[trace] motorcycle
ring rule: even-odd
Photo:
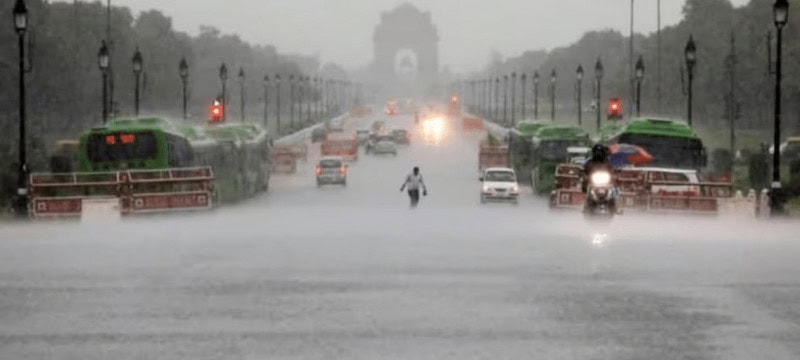
[[[616,206],[616,190],[611,173],[605,170],[598,170],[588,174],[589,179],[586,191],[586,198],[584,206],[584,213],[586,216],[612,219],[617,211]]]

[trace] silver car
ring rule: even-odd
[[[348,167],[341,157],[323,157],[319,162],[316,168],[316,172],[317,186],[320,187],[324,185],[339,185],[346,186]]]
[[[372,153],[376,155],[385,154],[390,154],[397,157],[397,150],[396,146],[394,142],[390,140],[381,140],[376,143],[372,149]]]

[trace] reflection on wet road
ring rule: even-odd
[[[0,359],[497,359],[800,359],[800,248],[797,225],[733,221],[729,219],[625,216],[602,230],[584,222],[577,213],[549,211],[542,201],[527,192],[519,205],[479,205],[476,150],[479,136],[463,136],[451,129],[438,145],[415,142],[395,158],[364,156],[351,166],[347,187],[315,188],[312,158],[296,175],[274,178],[271,194],[234,208],[182,218],[149,219],[108,226],[52,225],[0,228]],[[420,166],[431,190],[418,209],[410,211],[406,195],[397,191],[412,166]],[[391,121],[411,128],[408,116]],[[595,242],[597,233],[606,234],[600,247]]]

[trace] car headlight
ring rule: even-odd
[[[519,189],[517,185],[513,185],[510,190],[512,194],[513,193],[518,193],[519,191]]]
[[[483,192],[490,192],[490,187],[485,185],[483,187]]]
[[[606,186],[610,184],[611,180],[611,176],[608,172],[604,171],[600,171],[593,173],[591,176],[591,182],[596,186]]]

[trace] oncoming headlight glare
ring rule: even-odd
[[[604,186],[610,184],[611,180],[611,174],[605,171],[598,171],[600,172],[596,172],[591,175],[591,180],[594,185],[599,186]]]

